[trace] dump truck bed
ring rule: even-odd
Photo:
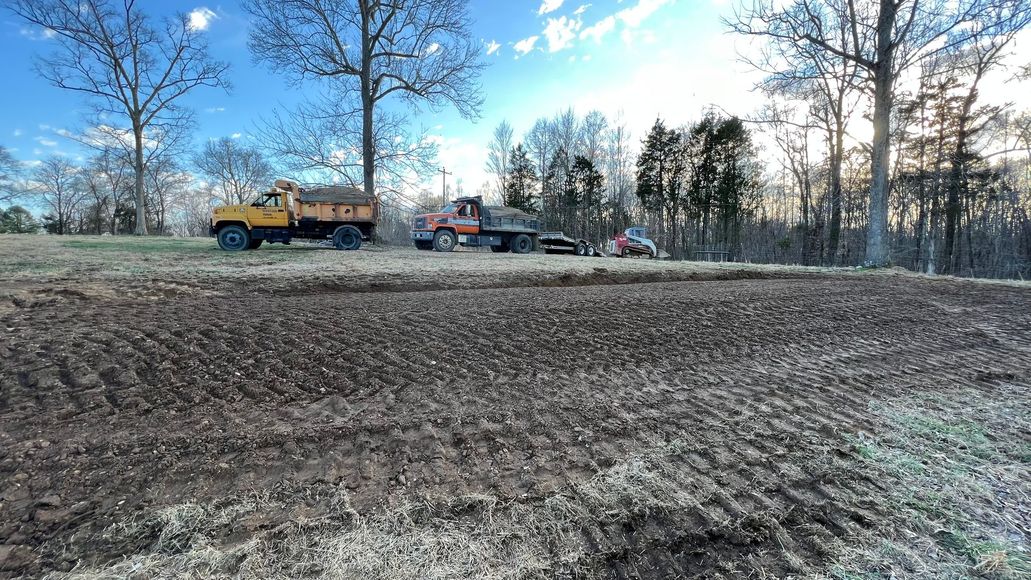
[[[484,206],[480,226],[482,230],[489,231],[517,232],[528,233],[536,233],[540,230],[539,218],[516,209],[507,207],[489,206]]]

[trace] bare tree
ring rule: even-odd
[[[177,157],[169,155],[160,158],[148,164],[147,169],[148,194],[149,196],[148,205],[157,234],[167,234],[170,215],[179,204],[179,199],[185,196],[193,182],[193,178],[181,165]]]
[[[215,140],[209,140],[198,154],[194,156],[193,163],[202,176],[211,183],[218,196],[227,204],[241,204],[246,202],[260,189],[270,184],[273,177],[273,169],[258,149],[241,144],[235,139],[225,137]]]
[[[153,26],[148,16],[137,7],[134,0],[14,0],[10,9],[26,21],[54,32],[60,47],[54,54],[39,59],[37,69],[40,75],[57,87],[82,93],[97,100],[101,112],[121,116],[131,127],[134,153],[136,233],[144,236],[147,232],[145,205],[145,145],[148,129],[175,122],[183,113],[177,101],[198,86],[229,88],[225,77],[228,65],[211,59],[200,29],[191,26],[189,16],[181,14],[158,27]]]
[[[507,195],[507,181],[510,170],[510,157],[513,150],[513,131],[511,125],[504,119],[494,130],[493,137],[488,146],[488,156],[486,169],[495,176],[497,193],[503,200]]]
[[[973,156],[970,150],[971,142],[995,116],[999,111],[995,110],[988,114],[984,111],[974,111],[979,94],[979,86],[988,70],[999,66],[1016,34],[1031,21],[1031,9],[1017,10],[1016,6],[1002,5],[994,8],[998,11],[985,14],[990,18],[970,23],[971,42],[958,46],[953,71],[969,78],[966,91],[962,98],[957,122],[955,146],[950,161],[945,212],[945,231],[943,263],[945,273],[951,273],[958,269],[955,260],[958,256],[957,248],[963,190],[965,186],[966,174]],[[999,30],[990,23],[1012,19],[1012,25]],[[971,260],[973,253],[967,253]]]
[[[64,158],[56,155],[43,160],[34,170],[32,176],[32,190],[40,203],[53,217],[56,233],[62,235],[69,233],[71,220],[82,203],[84,196],[79,169]]]
[[[596,110],[591,110],[584,118],[580,126],[580,135],[583,151],[583,155],[591,161],[594,165],[601,166],[604,164],[605,148],[605,137],[608,127],[608,121],[604,114]]]
[[[18,196],[17,181],[22,171],[22,164],[16,160],[4,146],[0,145],[0,202],[8,201]]]
[[[632,194],[634,183],[634,155],[632,150],[631,137],[625,122],[621,117],[617,117],[613,125],[607,132],[607,158],[606,170],[610,200],[615,204],[619,211],[625,211],[634,198]]]
[[[535,123],[524,139],[529,153],[535,160],[537,175],[541,177],[540,181],[541,187],[540,196],[541,202],[541,217],[545,219],[548,217],[545,211],[546,206],[544,200],[548,181],[545,177],[550,163],[557,147],[550,122],[545,118],[539,118]]]
[[[482,47],[472,34],[465,0],[248,0],[243,5],[253,18],[249,46],[257,58],[300,79],[330,79],[339,99],[354,104],[361,112],[361,154],[364,188],[368,195],[376,195],[377,152],[376,115],[379,105],[392,95],[412,105],[427,104],[433,109],[452,104],[465,118],[478,116],[482,100],[477,80],[483,65],[480,60]]]
[[[829,53],[854,64],[864,74],[873,97],[871,175],[866,261],[867,265],[885,265],[889,263],[888,213],[890,141],[890,125],[896,81],[902,71],[929,55],[966,42],[970,39],[969,24],[979,21],[987,22],[994,31],[1014,26],[1017,14],[1031,9],[1025,0],[879,0],[875,3],[858,3],[853,0],[795,0],[786,6],[776,0],[758,0],[739,11],[731,25],[734,30],[745,34],[763,36],[775,42],[789,42],[803,45],[804,51]],[[1010,10],[998,11],[1001,6],[1008,6]]]
[[[264,148],[280,167],[310,181],[331,181],[363,189],[365,163],[361,152],[362,128],[362,110],[346,102],[326,95],[301,104],[288,113],[276,111],[259,126],[258,137]],[[373,126],[374,154],[377,187],[380,193],[397,193],[403,190],[416,188],[436,171],[437,144],[424,130],[415,134],[409,133],[407,117],[403,114],[376,109]]]

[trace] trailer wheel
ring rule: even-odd
[[[587,246],[582,241],[575,246],[575,254],[578,256],[587,256]]]
[[[434,249],[439,252],[452,252],[457,244],[457,237],[451,230],[439,230],[434,234],[433,245]]]
[[[247,249],[250,245],[250,234],[244,227],[236,225],[230,225],[219,230],[217,240],[220,248],[226,251],[241,251]]]
[[[589,257],[594,257],[598,254],[597,250],[593,244],[589,244],[587,247],[587,254],[585,254]]]
[[[248,249],[253,250],[259,249],[264,240],[256,240],[252,239],[249,244]]]
[[[360,249],[362,239],[361,232],[356,227],[349,225],[345,225],[336,229],[333,235],[333,239],[334,247],[339,250],[344,250],[351,251]]]

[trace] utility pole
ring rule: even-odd
[[[453,175],[453,173],[448,171],[442,166],[439,171],[442,175],[442,202],[441,208],[445,207],[448,205],[446,189],[446,179],[447,175]]]

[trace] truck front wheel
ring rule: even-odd
[[[449,252],[453,250],[457,244],[457,237],[451,230],[439,230],[434,234],[433,245],[434,249],[439,252]]]
[[[339,250],[358,250],[361,246],[362,239],[361,232],[354,226],[347,225],[337,228],[333,235],[333,239],[334,247]]]
[[[236,225],[230,225],[225,227],[218,231],[217,240],[220,248],[226,251],[241,251],[249,248],[251,241],[249,232],[244,227]]]
[[[517,254],[526,254],[533,250],[533,241],[527,234],[520,234],[511,239],[510,243],[511,251]]]

